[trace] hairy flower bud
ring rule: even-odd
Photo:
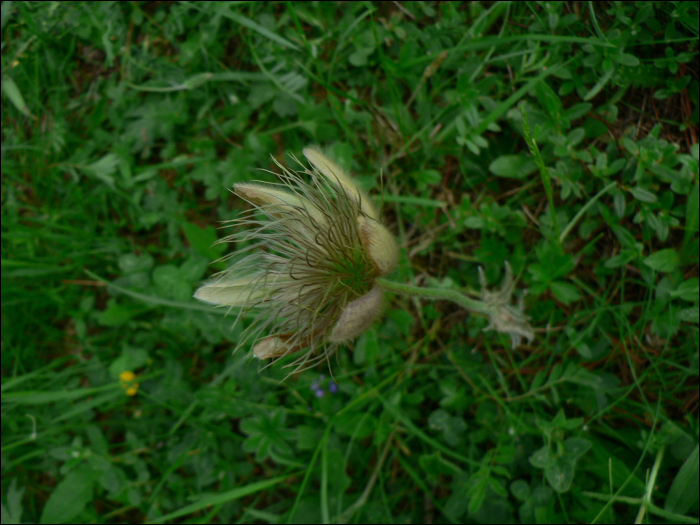
[[[262,360],[286,355],[290,350],[283,340],[283,338],[275,335],[262,338],[257,342],[253,348],[253,353],[257,358]]]
[[[386,228],[379,222],[375,220],[360,216],[358,220],[360,239],[362,245],[380,276],[387,276],[395,267],[398,260],[398,247],[393,237]]]
[[[381,288],[376,284],[370,292],[352,302],[347,305],[329,337],[329,341],[340,343],[348,341],[357,337],[367,330],[378,317],[380,315],[384,298],[384,294]]]

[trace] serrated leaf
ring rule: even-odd
[[[119,164],[119,157],[114,153],[108,153],[96,161],[86,166],[82,166],[82,170],[102,181],[111,188],[114,188],[115,184],[114,178],[113,176],[116,171]]]
[[[481,507],[485,498],[488,479],[488,476],[478,474],[473,477],[477,477],[476,483],[468,490],[468,497],[470,498],[468,508],[470,513],[476,513]]]
[[[190,297],[192,293],[192,288],[188,282],[184,280],[178,268],[173,265],[164,265],[155,268],[153,272],[153,281],[163,294],[180,301],[187,301]]]
[[[502,497],[507,498],[508,496],[508,492],[503,484],[503,480],[494,476],[490,476],[487,478],[489,486],[494,493]],[[501,467],[495,467],[492,471],[493,473],[506,478],[511,478],[510,472],[508,469]]]

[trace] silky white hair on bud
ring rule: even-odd
[[[374,281],[389,274],[398,262],[398,247],[393,236],[379,220],[379,215],[367,196],[341,168],[316,148],[310,147],[302,150],[314,169],[294,172],[273,161],[281,170],[277,184],[255,182],[236,184],[234,193],[251,204],[253,209],[228,223],[242,230],[220,241],[237,244],[247,241],[256,241],[235,253],[249,253],[230,268],[218,274],[194,293],[197,299],[219,306],[240,309],[236,322],[249,310],[257,312],[243,333],[238,348],[254,337],[253,353],[257,358],[275,361],[292,353],[303,352],[291,365],[298,371],[311,367],[333,354],[340,343],[348,343],[365,331],[380,316],[383,303],[383,291]],[[310,184],[302,178],[302,172],[310,177]]]

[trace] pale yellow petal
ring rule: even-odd
[[[297,352],[301,349],[301,345],[293,343],[294,339],[291,334],[279,334],[265,337],[261,339],[254,345],[253,350],[254,356],[261,360],[280,357]]]
[[[279,336],[269,336],[261,339],[257,342],[253,348],[253,353],[257,358],[262,360],[282,356],[290,349],[287,346]]]
[[[347,196],[355,201],[361,208],[364,213],[375,219],[379,218],[378,212],[371,203],[368,197],[341,168],[322,153],[319,149],[312,147],[308,147],[303,150],[304,154],[315,169],[324,176],[333,184],[345,192]]]
[[[255,286],[260,277],[256,275],[236,280],[220,279],[206,283],[196,290],[194,297],[197,299],[215,305],[242,306],[261,299],[264,295],[264,288]]]
[[[397,243],[392,235],[384,225],[377,221],[362,216],[358,216],[358,223],[361,243],[380,276],[386,276],[396,267],[399,252]]]
[[[266,212],[274,215],[275,209],[286,212],[296,213],[302,215],[302,209],[307,211],[308,215],[312,217],[317,223],[323,226],[328,226],[326,218],[320,210],[311,204],[311,202],[298,195],[266,185],[258,184],[244,183],[234,185],[236,194],[258,205],[271,205],[265,208]]]

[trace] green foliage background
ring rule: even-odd
[[[41,522],[416,522],[696,522],[698,516],[698,8],[692,2],[442,2],[174,3],[156,2],[2,2],[2,523]],[[246,208],[229,192],[236,181],[273,180],[271,155],[287,164],[308,144],[319,144],[374,194],[403,251],[395,281],[477,291],[480,265],[492,286],[500,283],[506,259],[518,274],[537,339],[513,351],[508,338],[482,330],[488,322],[447,303],[391,298],[385,318],[331,364],[288,379],[280,366],[263,368],[250,360],[247,347],[231,356],[242,328],[231,328],[234,317],[190,299],[197,284],[226,263],[210,263],[235,247],[211,244],[226,233],[216,228]],[[128,396],[124,372],[136,374]]]

